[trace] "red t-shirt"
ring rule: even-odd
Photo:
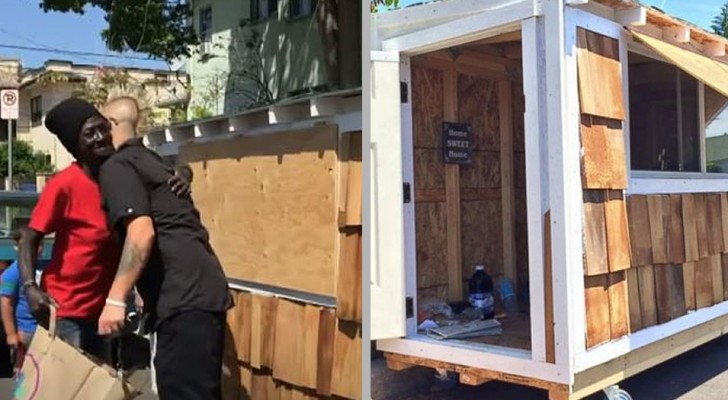
[[[51,261],[43,272],[41,287],[60,304],[60,308],[57,313],[58,317],[81,318],[99,318],[117,269],[120,255],[120,245],[108,227],[106,215],[102,208],[102,197],[97,183],[90,178],[77,163],[73,164],[57,174],[49,181],[41,194],[32,214],[29,227],[45,234],[56,233]]]

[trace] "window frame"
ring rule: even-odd
[[[43,118],[42,95],[37,95],[30,98],[30,118],[31,126],[34,127],[42,125]],[[34,109],[34,105],[37,106],[37,110]]]
[[[627,144],[626,149],[626,159],[629,172],[630,178],[645,179],[669,179],[674,180],[678,179],[693,180],[707,179],[711,180],[728,178],[728,172],[707,172],[706,153],[705,118],[705,98],[705,84],[697,79],[698,121],[699,153],[700,171],[663,171],[641,170],[632,169],[631,160],[632,149],[631,142],[631,122],[628,116],[624,123],[623,128]],[[675,66],[682,73],[688,74],[678,66],[662,57],[653,51],[629,38],[627,42],[627,57],[629,57],[629,53],[633,53]],[[629,72],[629,58],[623,64],[623,90],[628,106],[630,101],[629,88],[630,79]],[[679,103],[683,100],[679,99]]]
[[[200,43],[208,43],[212,42],[213,28],[212,29],[213,21],[212,5],[208,4],[198,8],[198,34],[200,38]],[[205,12],[209,12],[209,26],[207,26],[207,30],[203,32],[203,13],[207,13]]]
[[[280,7],[279,0],[251,0],[250,5],[250,16],[251,16],[250,20],[255,23],[263,22],[274,18],[278,15],[280,11]],[[266,8],[266,14],[261,16],[261,3],[265,2]],[[275,8],[271,13],[271,4],[275,4]]]
[[[318,4],[318,0],[289,0],[288,5],[288,11],[287,16],[289,20],[295,20],[308,18],[313,16]],[[300,8],[299,7],[299,12],[304,9],[303,5],[308,3],[308,8],[307,13],[300,13],[296,15],[293,14],[293,4],[298,4]]]

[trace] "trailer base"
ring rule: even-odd
[[[385,353],[388,368],[398,371],[417,366],[443,370],[458,373],[460,383],[473,386],[480,385],[493,380],[507,382],[542,389],[548,391],[549,395],[549,400],[570,400],[569,389],[568,385],[555,383],[533,378],[490,370],[471,367],[445,362],[418,357],[411,356],[392,353]]]

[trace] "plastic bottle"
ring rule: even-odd
[[[505,310],[507,314],[511,315],[515,315],[518,311],[518,301],[515,294],[511,281],[504,277],[499,280],[499,290],[502,303]]]
[[[475,272],[471,277],[469,281],[469,299],[472,306],[481,310],[483,314],[483,319],[490,319],[494,318],[493,282],[491,277],[486,273],[483,265],[479,265],[475,267]]]

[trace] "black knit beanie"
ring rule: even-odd
[[[61,102],[51,109],[46,116],[45,121],[45,125],[48,130],[57,136],[62,145],[73,155],[76,155],[78,143],[78,137],[82,126],[91,116],[102,116],[100,112],[91,104],[83,99],[71,98]]]

